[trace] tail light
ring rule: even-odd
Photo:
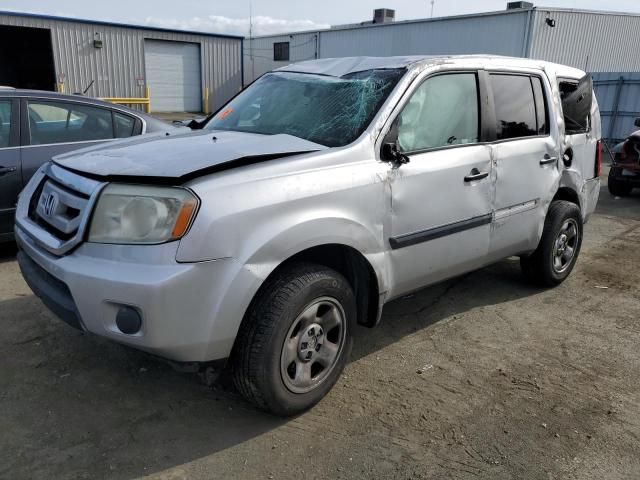
[[[601,173],[602,153],[602,140],[598,140],[596,147],[595,162],[595,166],[594,171],[595,177],[599,177]]]
[[[627,155],[627,151],[630,147],[629,140],[625,140],[620,150],[619,155],[620,160],[625,160]]]

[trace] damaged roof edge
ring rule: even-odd
[[[272,71],[281,72],[311,74],[321,75],[335,77],[341,77],[345,75],[371,70],[386,70],[407,68],[408,66],[431,58],[435,59],[441,57],[415,56],[373,57],[359,56],[361,57],[351,57],[320,59],[293,63],[283,67],[278,68]]]
[[[294,63],[271,71],[280,72],[310,74],[338,77],[369,70],[399,69],[416,70],[439,64],[474,60],[483,64],[487,68],[506,66],[545,68],[549,66],[554,66],[566,70],[571,67],[541,60],[492,54],[468,54],[464,55],[423,55],[380,57],[369,57],[365,56],[333,58],[303,61]]]

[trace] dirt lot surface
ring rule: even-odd
[[[30,292],[19,274],[13,249],[5,247],[0,259],[0,478],[84,478],[225,479],[404,478],[509,479],[638,479],[640,473],[640,196],[614,200],[604,188],[598,211],[586,228],[586,238],[580,260],[570,279],[555,290],[534,289],[522,281],[517,262],[511,259],[387,305],[380,328],[358,330],[351,362],[331,394],[309,413],[285,421],[255,411],[231,391],[207,389],[190,374],[181,374],[139,353],[71,329],[53,317]]]

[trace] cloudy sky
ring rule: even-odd
[[[139,24],[145,24],[173,28],[242,35],[248,35],[250,2],[254,35],[260,35],[290,31],[323,28],[333,25],[370,20],[374,8],[381,7],[395,8],[397,20],[402,20],[429,17],[431,12],[431,0],[318,0],[314,1],[274,0],[208,0],[111,0],[104,2],[93,0],[0,0],[0,10],[8,10]],[[434,16],[441,16],[501,10],[506,7],[507,0],[434,0]],[[622,11],[640,13],[640,0],[544,0],[539,6]]]

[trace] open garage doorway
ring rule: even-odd
[[[0,44],[7,48],[0,48],[0,85],[21,88],[55,91],[56,80],[50,29],[9,26],[0,26]]]

